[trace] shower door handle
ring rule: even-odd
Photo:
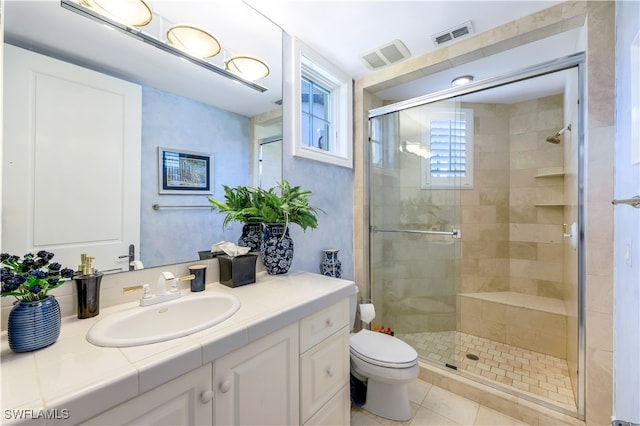
[[[626,204],[631,206],[635,208],[640,208],[640,195],[627,199],[613,200],[612,203],[614,205],[622,204]]]
[[[446,235],[451,236],[454,238],[460,238],[460,232],[458,229],[454,229],[451,231],[436,231],[418,230],[396,229],[380,229],[375,226],[371,226],[369,230],[373,233],[383,232],[388,233],[409,233],[416,234],[439,235]]]

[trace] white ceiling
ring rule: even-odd
[[[52,54],[124,78],[224,108],[248,116],[273,109],[275,101],[281,99],[281,28],[297,37],[354,78],[372,73],[359,58],[362,54],[395,39],[403,40],[413,58],[436,49],[430,36],[471,20],[476,34],[559,3],[555,1],[527,0],[493,1],[417,0],[413,1],[333,0],[147,0],[154,10],[172,23],[182,22],[200,25],[216,36],[229,53],[251,53],[267,60],[271,69],[270,76],[258,82],[270,89],[262,94],[234,83],[221,82],[219,77],[124,35],[103,29],[97,24],[61,8],[58,0],[5,0],[5,37],[8,42]],[[506,54],[479,61],[379,93],[384,99],[401,100],[447,88],[454,73],[475,75],[477,79],[504,73],[515,64],[537,63],[570,53],[575,49],[577,33],[573,32]]]
[[[297,36],[316,51],[339,66],[354,78],[363,76],[371,72],[359,58],[362,54],[395,39],[403,41],[414,58],[437,48],[430,39],[432,35],[457,26],[471,20],[476,34],[562,2],[535,0],[488,1],[425,0],[395,1],[357,0],[353,1],[283,0],[246,0],[246,2],[267,16],[286,31]]]

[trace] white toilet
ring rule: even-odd
[[[385,418],[397,421],[405,421],[411,418],[408,390],[408,384],[418,377],[419,371],[417,352],[410,346],[404,342],[390,335],[364,329],[356,333],[352,333],[350,337],[350,348],[351,374],[357,379],[366,384],[366,401],[362,408],[372,413]],[[352,296],[351,303],[351,324],[354,325],[357,307],[357,293]]]

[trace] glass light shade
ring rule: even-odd
[[[218,54],[221,50],[221,45],[212,35],[205,31],[196,27],[187,25],[173,25],[167,32],[167,40],[170,45],[195,57],[202,58],[209,58]]]
[[[256,58],[248,56],[235,56],[226,61],[226,70],[243,78],[250,81],[254,81],[266,77],[270,71],[267,65],[262,61]]]
[[[149,6],[142,0],[81,0],[81,5],[89,8],[117,22],[132,27],[138,27],[146,25],[152,20],[152,12]]]
[[[474,77],[471,75],[465,75],[454,78],[451,82],[453,86],[461,86],[469,83],[473,81]]]

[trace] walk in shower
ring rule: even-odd
[[[370,110],[369,204],[370,208],[370,291],[378,314],[375,326],[390,327],[396,336],[415,347],[422,362],[433,364],[579,418],[584,411],[583,378],[578,374],[583,358],[581,267],[581,167],[580,57],[566,58],[508,76],[487,80],[467,88],[452,90]]]

